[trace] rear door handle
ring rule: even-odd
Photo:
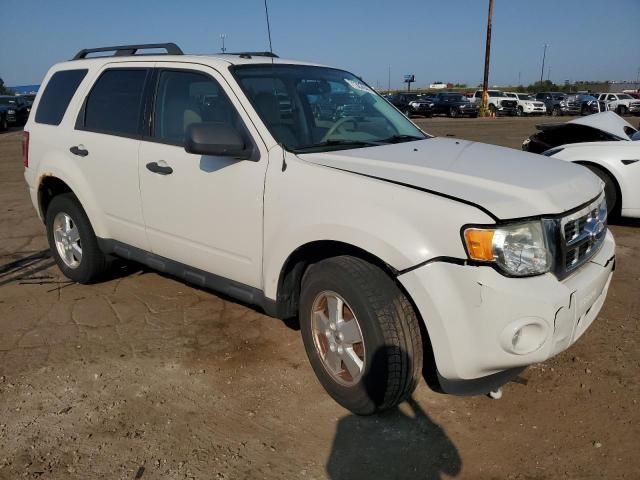
[[[77,145],[79,146],[74,146],[70,147],[69,151],[73,154],[78,156],[85,157],[89,154],[88,150],[87,150],[81,145]]]
[[[173,169],[169,166],[163,161],[159,161],[164,165],[162,165],[157,162],[151,162],[146,164],[146,168],[150,171],[162,175],[168,175],[173,173]]]

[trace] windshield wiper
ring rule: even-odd
[[[369,141],[353,140],[337,139],[335,140],[329,140],[322,142],[310,145],[301,146],[294,149],[295,152],[300,152],[301,150],[305,150],[317,148],[337,146],[351,146],[356,147],[363,146],[378,146],[385,141],[378,142],[380,141]]]
[[[394,135],[390,137],[378,141],[381,143],[399,143],[412,141],[423,140],[428,137],[420,137],[412,135]]]

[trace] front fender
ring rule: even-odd
[[[460,234],[461,226],[468,223],[493,223],[492,219],[477,208],[446,198],[407,187],[310,163],[286,153],[286,169],[279,168],[281,163],[271,161],[267,175],[265,199],[263,282],[265,296],[275,300],[281,271],[292,252],[311,242],[330,240],[354,246],[370,253],[397,271],[403,271],[436,257],[466,258]]]

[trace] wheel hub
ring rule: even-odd
[[[78,228],[74,220],[67,214],[63,212],[59,212],[55,217],[53,223],[53,233],[54,241],[58,254],[65,265],[70,268],[78,268],[82,259],[82,247]]]
[[[358,322],[350,307],[341,296],[334,292],[324,291],[317,295],[313,303],[311,317],[314,345],[325,369],[338,383],[348,386],[355,384],[361,379],[365,366],[365,350],[363,336]]]

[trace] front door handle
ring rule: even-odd
[[[74,146],[70,147],[69,151],[73,154],[78,156],[85,157],[89,154],[88,150],[85,149],[83,145],[77,145],[79,146]]]
[[[164,164],[165,165],[161,165],[157,162],[151,162],[146,164],[146,168],[150,171],[161,175],[168,175],[172,173],[173,173],[173,169],[169,166],[163,161],[160,162]]]

